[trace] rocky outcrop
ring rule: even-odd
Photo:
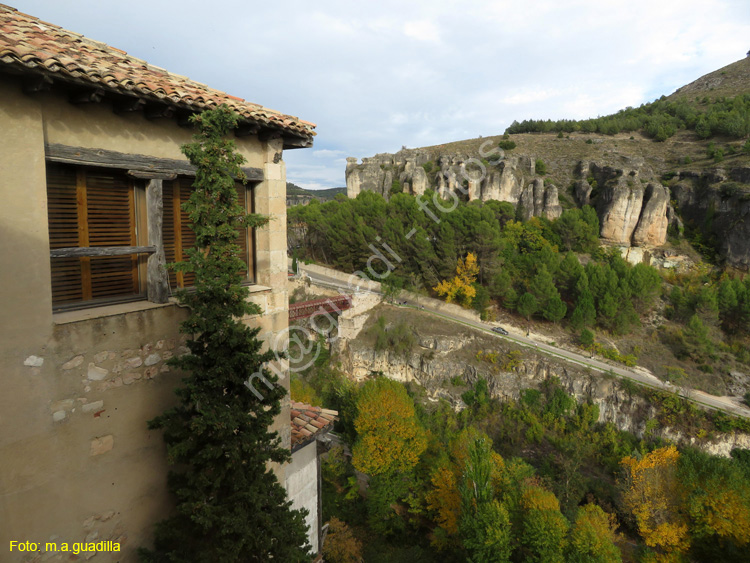
[[[573,193],[576,200],[578,204],[582,207],[590,204],[590,198],[592,191],[592,187],[586,179],[579,179],[574,182],[573,187]]]
[[[634,246],[643,250],[624,250],[631,260],[655,255],[654,250],[666,244],[668,231],[681,233],[685,218],[693,229],[701,229],[716,240],[718,249],[730,265],[745,270],[750,269],[750,166],[735,166],[728,169],[718,168],[701,172],[683,171],[678,174],[679,183],[668,188],[656,180],[657,176],[642,157],[616,155],[607,161],[581,161],[571,168],[571,194],[578,205],[594,205],[600,221],[600,236],[606,243],[628,249]],[[355,158],[347,159],[346,177],[348,197],[355,197],[363,190],[374,191],[389,200],[394,185],[417,197],[432,189],[444,199],[503,201],[520,207],[520,215],[527,219],[535,216],[555,219],[562,213],[561,194],[556,186],[544,183],[535,173],[534,159],[530,155],[508,154],[494,160],[482,160],[462,154],[435,154],[427,149],[404,149],[394,154],[381,154],[359,161]],[[670,203],[677,200],[677,210]]]
[[[601,191],[600,198],[597,205],[600,219],[600,235],[605,241],[616,244],[630,244],[634,232],[638,223],[643,203],[644,190],[640,182],[636,183],[631,179],[620,177],[614,182],[608,183]]]
[[[559,202],[558,191],[554,185],[550,184],[545,186],[543,179],[537,178],[524,189],[519,198],[518,203],[521,215],[525,221],[533,217],[544,217],[550,220],[558,218],[562,213],[562,208]]]
[[[394,179],[398,181],[403,192],[418,196],[423,194],[429,189],[433,189],[444,199],[458,198],[464,200],[503,201],[518,205],[520,200],[524,209],[524,217],[541,216],[551,219],[557,218],[562,212],[557,188],[553,185],[544,186],[542,179],[535,178],[534,160],[526,155],[510,155],[488,161],[457,154],[445,154],[438,157],[435,163],[424,150],[402,150],[395,154],[380,154],[359,163],[356,158],[348,158],[346,171],[347,195],[352,198],[364,190],[374,191],[389,200]]]
[[[466,386],[472,386],[480,378],[486,379],[491,396],[501,400],[519,400],[522,390],[540,387],[544,381],[552,377],[557,378],[563,387],[580,402],[590,401],[599,407],[599,423],[612,422],[618,429],[643,436],[650,432],[653,436],[696,447],[715,455],[729,456],[733,448],[750,448],[750,434],[724,434],[710,440],[684,435],[672,428],[664,427],[651,432],[645,424],[657,415],[656,408],[644,398],[623,388],[617,379],[589,372],[571,365],[551,362],[547,357],[525,352],[522,364],[512,372],[504,372],[462,361],[460,352],[468,347],[474,350],[477,344],[477,337],[465,335],[461,336],[432,336],[419,338],[419,348],[406,355],[400,355],[389,352],[377,352],[359,340],[338,342],[342,370],[361,381],[375,373],[382,373],[395,380],[419,383],[424,389],[429,400],[446,399],[458,409],[466,407],[460,397]],[[451,382],[458,375],[466,385],[457,388]],[[496,341],[492,348],[497,351]]]
[[[605,241],[615,245],[632,246],[660,246],[666,243],[669,220],[667,216],[669,204],[669,191],[659,183],[646,181],[654,175],[643,163],[641,159],[624,159],[626,165],[620,168],[607,164],[583,161],[578,164],[576,171],[581,178],[574,183],[573,192],[580,205],[595,203],[600,221],[600,235]]]
[[[669,222],[667,214],[669,202],[669,194],[668,189],[660,184],[648,183],[646,189],[638,223],[633,234],[632,243],[638,246],[660,246],[666,241]]]
[[[690,172],[680,172],[678,181],[671,189],[677,208],[684,222],[693,228],[703,233],[705,241],[713,239],[719,252],[723,255],[729,265],[746,271],[750,269],[750,187],[747,182],[750,178],[750,167],[735,167],[728,173],[722,169],[709,170],[702,173]]]

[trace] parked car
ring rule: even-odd
[[[494,333],[495,332],[502,335],[507,335],[509,334],[508,331],[501,327],[494,327],[491,329]]]

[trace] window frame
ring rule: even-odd
[[[45,171],[47,206],[47,224],[50,248],[51,288],[53,301],[52,306],[53,313],[97,307],[113,304],[140,301],[147,298],[147,273],[146,262],[150,252],[147,246],[146,205],[145,186],[143,182],[127,175],[126,171],[112,168],[63,163],[47,160]],[[91,225],[97,222],[96,215],[103,212],[89,205],[89,196],[98,190],[103,193],[106,188],[96,186],[96,176],[112,179],[113,184],[124,181],[127,187],[130,240],[131,246],[120,245],[106,246],[92,242],[90,237]],[[95,280],[92,276],[91,262],[99,257],[131,256],[131,264],[128,268],[133,274],[133,293],[108,295],[103,297],[94,297]],[[52,179],[56,171],[62,175],[68,174],[74,178],[74,185],[70,186],[75,193],[68,195],[68,206],[72,203],[71,195],[75,197],[75,208],[77,233],[75,246],[60,246],[54,240],[52,230],[61,226],[62,222],[54,223],[52,207],[65,199],[54,201],[52,193],[55,189],[59,193],[65,189],[64,184],[53,187]],[[77,284],[80,291],[81,300],[55,302],[54,295],[56,263],[57,259],[77,260],[80,267],[80,279]],[[99,235],[106,239],[106,231],[100,231]],[[136,249],[130,253],[124,249]],[[58,288],[66,282],[59,282]]]
[[[171,181],[171,186],[167,186],[165,180],[163,194],[163,225],[162,229],[164,250],[167,264],[181,262],[185,259],[184,251],[188,248],[184,244],[185,223],[188,219],[186,214],[181,207],[192,191],[193,178],[183,176],[179,176]],[[256,228],[243,229],[245,238],[245,256],[243,260],[247,265],[242,285],[257,285],[257,265]],[[256,204],[255,199],[258,182],[246,182],[248,183],[235,182],[235,188],[244,190],[244,205],[246,213],[255,213]],[[180,289],[190,289],[193,285],[186,285],[184,272],[169,271],[168,285],[171,294]],[[171,228],[166,227],[168,218],[172,223]],[[167,212],[167,206],[172,207]],[[185,192],[187,197],[182,197]],[[166,195],[169,190],[170,196]]]

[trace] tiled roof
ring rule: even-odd
[[[64,81],[89,84],[93,87],[198,111],[225,103],[247,121],[295,135],[310,138],[315,135],[314,124],[241,99],[151,65],[120,50],[42,21],[0,3],[0,67],[7,65],[22,70],[30,69]]]
[[[291,408],[291,442],[292,448],[305,442],[312,440],[317,434],[326,432],[332,428],[338,414],[338,411],[314,407],[304,403],[292,401]]]

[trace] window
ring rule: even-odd
[[[189,198],[193,190],[193,178],[179,178],[173,181],[164,181],[163,186],[163,240],[166,259],[167,263],[182,261],[186,259],[185,251],[195,245],[195,236],[190,226],[190,220],[187,214],[181,207]],[[255,232],[242,229],[236,242],[241,248],[241,258],[246,266],[242,278],[248,283],[255,283]],[[236,186],[238,194],[238,203],[249,213],[254,212],[254,192],[252,184],[244,185],[238,182]],[[194,273],[169,271],[169,284],[171,288],[191,287],[194,282]]]
[[[94,168],[84,168],[52,163],[47,164],[47,188],[50,249],[55,250],[79,247],[94,249],[98,247],[136,247],[146,228],[141,228],[143,213],[138,213],[144,198],[143,189],[135,186],[134,181],[123,172]],[[51,257],[53,310],[99,304],[103,302],[143,298],[145,293],[145,253],[112,256]]]
[[[148,257],[156,248],[147,246],[146,193],[144,181],[131,178],[124,171],[47,163],[48,220],[51,257],[53,311],[94,306],[115,302],[146,299]],[[185,251],[195,245],[195,237],[188,217],[181,207],[193,191],[193,178],[180,178],[162,183],[163,214],[162,233],[166,263],[186,260]],[[237,240],[245,267],[243,277],[246,283],[255,283],[255,234],[243,228]],[[169,270],[169,288],[188,287],[194,285],[194,274]],[[238,201],[248,213],[254,212],[253,187],[237,183]]]

